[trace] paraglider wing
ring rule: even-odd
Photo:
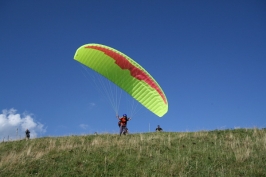
[[[168,111],[168,104],[167,99],[163,91],[159,85],[152,77],[147,71],[136,62],[129,57],[122,53],[110,47],[104,45],[96,44],[87,44],[78,48],[73,59],[92,69],[105,77],[114,83],[125,91],[138,101],[145,107],[158,116],[161,117]]]

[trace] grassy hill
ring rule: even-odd
[[[34,139],[0,143],[0,176],[63,176],[109,176],[160,176],[164,177],[173,176],[230,176],[234,177],[241,176],[266,176],[266,129],[236,129],[234,130],[223,130],[192,132],[163,132],[132,134],[125,136],[121,136],[114,134],[107,134],[80,136],[54,137],[47,137]]]

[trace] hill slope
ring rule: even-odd
[[[190,132],[183,133],[175,132],[165,132],[151,133],[133,134],[125,136],[120,136],[113,134],[108,134],[81,136],[57,137],[49,137],[34,139],[27,141],[20,141],[0,143],[0,172],[1,176],[82,176],[170,176],[266,176],[266,129],[237,129],[235,130],[225,130]]]

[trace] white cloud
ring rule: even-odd
[[[8,109],[2,110],[2,114],[0,114],[0,142],[4,140],[6,141],[9,140],[13,140],[20,139],[25,137],[25,130],[28,129],[30,130],[30,137],[35,139],[38,135],[38,133],[43,133],[45,132],[44,125],[38,122],[37,122],[33,119],[31,114],[25,113],[22,115],[17,113],[17,110],[13,109],[6,110]]]

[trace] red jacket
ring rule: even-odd
[[[120,120],[120,123],[121,126],[126,126],[127,125],[127,121],[130,119],[123,117],[118,119]]]

